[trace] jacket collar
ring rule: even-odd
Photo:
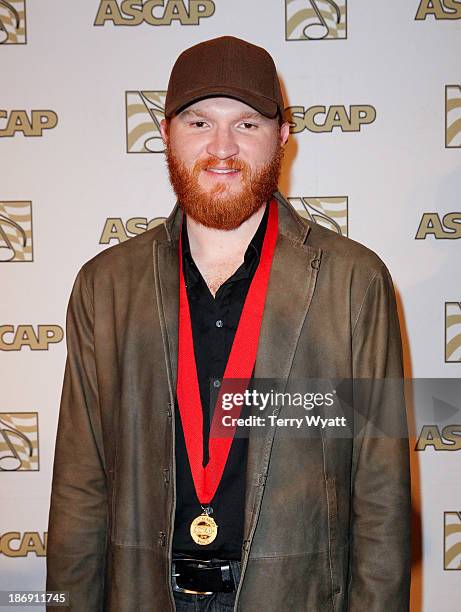
[[[304,244],[310,230],[309,224],[303,221],[290,203],[284,198],[280,192],[276,191],[272,195],[278,203],[279,222],[279,233],[285,236],[296,244]],[[183,219],[182,210],[178,201],[165,222],[165,228],[168,242],[174,247],[177,247],[182,220]]]

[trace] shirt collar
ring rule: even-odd
[[[254,259],[259,263],[263,243],[267,225],[269,209],[268,203],[266,203],[265,211],[257,229],[250,242],[246,250],[244,257],[245,270],[249,272],[251,264]],[[193,264],[193,266],[187,265],[184,266],[185,274],[187,275],[186,282],[189,286],[199,279],[196,273],[188,274],[196,267],[191,254],[187,230],[186,215],[184,213],[182,225],[182,251],[184,263]]]

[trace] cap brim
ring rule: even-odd
[[[165,117],[168,118],[181,111],[191,104],[205,98],[214,97],[229,97],[240,101],[250,106],[268,118],[275,118],[279,109],[277,103],[271,99],[265,97],[254,93],[250,91],[228,86],[208,86],[186,92],[171,103],[166,105],[165,110]]]

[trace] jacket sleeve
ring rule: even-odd
[[[70,610],[82,612],[103,611],[103,604],[107,526],[106,480],[105,476],[93,336],[94,312],[82,269],[75,280],[68,307],[66,324],[67,344],[67,356],[61,400],[54,461],[47,547],[47,590],[66,591],[70,593]]]
[[[354,434],[352,494],[352,544],[349,577],[348,612],[404,612],[409,610],[411,505],[408,438],[404,393],[401,339],[394,291],[388,271],[383,265],[371,280],[357,317],[352,340],[354,380],[354,412],[357,429]]]

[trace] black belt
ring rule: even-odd
[[[202,560],[183,558],[179,558],[172,561],[172,582],[173,590],[195,594],[211,594],[215,592],[232,592],[236,590],[236,586],[231,568],[230,561],[220,560]]]

